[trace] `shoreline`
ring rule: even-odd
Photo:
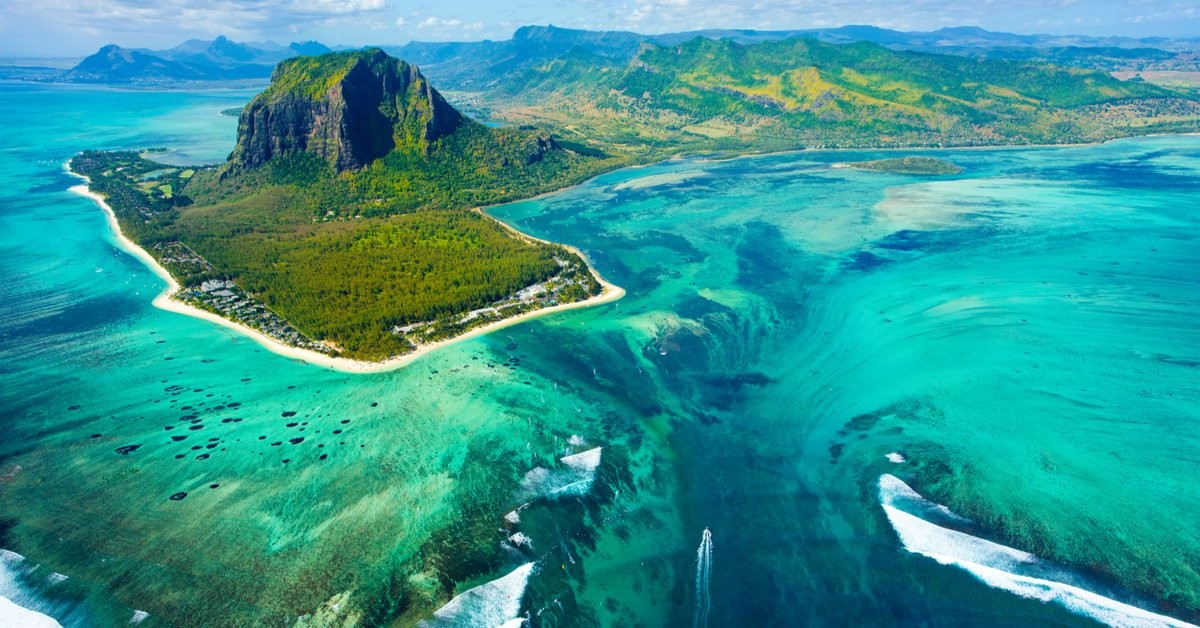
[[[774,151],[733,154],[727,157],[706,157],[704,153],[680,154],[665,158],[656,163],[664,163],[672,161],[688,161],[696,163],[716,163],[746,159],[762,158],[775,156],[820,153],[861,152],[895,152],[1007,150],[1065,148],[1076,148],[1100,146],[1125,141],[1149,138],[1174,137],[1200,137],[1200,132],[1173,132],[1123,136],[1100,141],[1063,143],[1033,144],[1005,144],[937,147],[925,146],[899,147],[812,148],[802,148]],[[647,167],[655,164],[645,164],[630,167]]]
[[[305,363],[346,373],[363,374],[391,371],[404,367],[430,352],[457,342],[473,338],[539,317],[563,311],[606,304],[622,298],[626,293],[623,289],[603,279],[589,263],[589,269],[602,288],[601,293],[582,301],[546,307],[496,321],[471,330],[461,335],[422,345],[408,353],[377,362],[335,357],[288,345],[259,331],[241,323],[179,301],[174,298],[181,288],[175,278],[144,249],[124,235],[114,212],[103,196],[90,190],[88,178],[72,171],[65,164],[64,169],[69,175],[82,179],[85,183],[70,187],[67,191],[92,200],[103,210],[118,248],[138,259],[157,276],[167,282],[167,287],[153,299],[152,305],[162,310],[193,317],[216,324],[240,333],[275,354]],[[488,214],[481,208],[475,208],[479,213],[496,222],[516,237],[541,242],[545,241],[521,232]],[[586,256],[573,246],[551,243],[563,246],[587,261]]]
[[[947,147],[803,148],[779,151],[737,154],[720,158],[705,157],[698,154],[677,154],[649,163],[636,163],[595,174],[584,181],[527,198],[485,207],[474,207],[474,211],[495,222],[512,235],[520,239],[561,246],[584,260],[593,276],[602,287],[601,293],[582,301],[543,308],[493,322],[460,335],[419,346],[412,352],[377,362],[334,357],[285,344],[249,326],[173,299],[182,286],[150,254],[124,235],[114,212],[102,196],[90,190],[87,177],[71,171],[68,162],[62,167],[66,173],[82,180],[83,184],[72,186],[69,191],[92,200],[104,211],[118,247],[142,261],[153,273],[168,283],[167,289],[156,296],[151,304],[160,309],[205,320],[238,332],[278,355],[298,361],[347,373],[362,374],[384,372],[401,368],[437,349],[459,341],[473,338],[536,318],[557,312],[612,303],[625,296],[625,290],[605,280],[582,251],[570,245],[548,241],[525,233],[487,212],[488,208],[510,203],[532,201],[579,187],[601,176],[628,169],[641,169],[674,161],[686,161],[696,163],[719,162],[808,153],[986,150],[1004,150],[1098,146],[1122,141],[1156,137],[1196,137],[1199,133],[1161,133],[1120,137],[1097,142],[1049,144],[1013,144]]]

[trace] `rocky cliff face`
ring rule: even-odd
[[[359,169],[397,148],[428,152],[436,140],[471,122],[451,106],[428,83],[417,68],[375,49],[292,59],[280,63],[272,75],[272,85],[252,101],[241,113],[237,144],[230,158],[232,168],[253,169],[276,157],[307,151],[324,158],[339,171]]]

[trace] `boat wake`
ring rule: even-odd
[[[702,539],[697,552],[696,581],[696,605],[693,625],[697,628],[703,628],[707,626],[711,603],[710,592],[710,583],[712,563],[712,539],[711,532],[706,528],[702,534]]]
[[[987,585],[1027,598],[1059,604],[1074,612],[1112,626],[1145,627],[1164,626],[1197,628],[1191,624],[1149,611],[1096,592],[1104,587],[1065,567],[1043,560],[1032,554],[946,527],[970,522],[943,506],[927,500],[898,478],[885,474],[879,479],[879,498],[887,517],[907,551],[931,558],[944,565],[952,565],[965,570]]]

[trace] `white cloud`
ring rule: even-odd
[[[75,0],[42,0],[36,3],[14,3],[0,12],[11,13],[36,21],[65,38],[75,32],[88,32],[93,29],[133,35],[160,37],[169,32],[179,36],[226,34],[233,36],[254,36],[264,31],[292,31],[311,23],[325,23],[329,20],[353,20],[359,17],[376,13],[387,8],[387,0],[210,0],[200,9],[193,0],[90,0],[86,3]]]
[[[550,23],[566,27],[599,30],[630,30],[649,34],[715,28],[799,29],[850,24],[868,24],[903,30],[932,30],[946,26],[978,25],[993,31],[1024,32],[1038,31],[1190,36],[1200,35],[1200,0],[979,0],[972,2],[944,0],[735,0],[453,0],[444,3],[427,0],[204,0],[0,0],[0,52],[11,54],[36,50],[59,54],[83,54],[105,43],[144,47],[170,47],[189,37],[206,39],[222,33],[236,40],[261,40],[295,36],[351,45],[387,43],[388,36],[370,33],[381,25],[385,34],[420,32],[426,39],[507,37],[516,26]]]
[[[342,15],[354,13],[376,11],[386,7],[386,0],[292,0],[286,3],[294,14],[327,15]]]
[[[463,25],[463,21],[457,18],[445,19],[435,16],[430,16],[418,24],[418,28],[435,28],[458,27]]]

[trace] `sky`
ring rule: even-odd
[[[328,45],[382,45],[421,41],[467,41],[508,38],[517,27],[531,23],[595,30],[629,30],[646,34],[714,28],[798,29],[867,24],[902,30],[932,30],[948,26],[979,26],[989,30],[1020,33],[1190,37],[1200,36],[1200,0],[606,0],[443,0],[435,2],[403,0],[1,0],[0,5],[0,56],[78,57],[89,54],[106,44],[157,49],[171,47],[189,38],[209,39],[222,34],[236,41],[274,41],[282,44],[314,39]]]

